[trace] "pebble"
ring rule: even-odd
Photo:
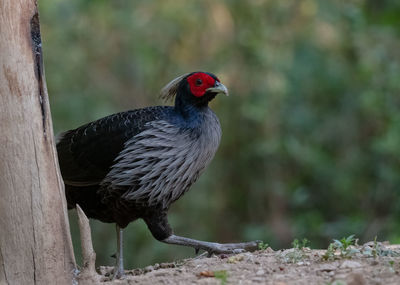
[[[139,275],[143,274],[143,269],[137,268],[135,269],[134,269],[131,271],[133,275]]]
[[[256,274],[257,276],[261,276],[265,274],[265,271],[261,269],[257,271]]]
[[[374,259],[371,263],[371,265],[373,265],[374,266],[379,264],[379,262],[375,260]]]
[[[265,282],[264,278],[260,277],[253,277],[251,280],[252,282],[263,283]]]
[[[326,265],[322,265],[319,270],[320,271],[330,272],[335,270],[337,267],[335,265],[329,264],[324,264]]]
[[[163,276],[167,275],[167,272],[165,271],[158,271],[153,275],[156,276]]]
[[[160,268],[173,268],[176,266],[172,263],[161,263],[160,266]]]
[[[367,284],[367,282],[365,278],[359,273],[353,273],[346,277],[347,284],[352,285],[363,285]]]
[[[359,262],[354,261],[350,260],[347,260],[343,262],[340,266],[340,268],[358,268],[362,266]]]
[[[268,247],[265,251],[265,252],[270,253],[274,253],[274,250],[270,247]]]

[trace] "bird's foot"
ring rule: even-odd
[[[254,251],[258,249],[258,245],[262,242],[260,241],[255,241],[239,243],[229,243],[223,244],[211,242],[200,241],[174,235],[172,235],[162,241],[169,244],[173,244],[193,247],[197,255],[200,249],[206,251],[210,257],[213,254],[235,254],[247,251]]]
[[[236,243],[225,243],[227,244],[212,243],[208,246],[201,248],[204,250],[208,253],[208,257],[212,256],[212,254],[236,254],[248,251],[254,251],[258,249],[258,245],[259,245],[261,241],[250,241],[252,242]]]
[[[111,280],[122,279],[126,278],[125,277],[125,273],[123,269],[124,268],[118,267],[120,266],[115,266],[113,272],[113,274]]]

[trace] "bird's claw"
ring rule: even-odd
[[[162,241],[169,244],[173,244],[180,245],[189,246],[195,249],[196,255],[200,249],[205,251],[209,257],[215,254],[234,254],[241,253],[247,251],[254,251],[258,249],[261,241],[255,241],[239,243],[227,243],[223,244],[212,242],[208,242],[196,240],[191,239],[174,235],[170,235],[170,236]]]
[[[126,275],[125,276],[125,272],[118,267],[119,268],[114,268],[114,271],[112,275],[111,280],[121,279],[125,279]]]
[[[208,257],[210,257],[214,254],[237,254],[242,253],[248,251],[254,251],[258,249],[258,245],[262,242],[257,240],[257,241],[248,242],[242,243],[222,244],[214,244],[216,245],[207,249],[206,250],[208,254]]]

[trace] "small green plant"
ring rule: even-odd
[[[258,245],[258,249],[261,250],[266,250],[269,246],[269,244],[268,243],[260,242]]]
[[[400,252],[385,246],[382,242],[378,242],[376,237],[375,236],[373,243],[368,243],[363,246],[361,250],[362,255],[375,258],[383,256],[397,257],[400,256]]]
[[[322,257],[325,260],[330,260],[334,259],[338,257],[339,256],[335,255],[336,251],[340,251],[340,257],[345,258],[351,258],[354,254],[359,253],[360,253],[359,249],[352,247],[357,245],[358,238],[357,240],[354,235],[350,235],[339,240],[335,239],[334,238],[333,243],[329,244],[328,248],[326,252]]]
[[[294,239],[292,243],[293,248],[302,249],[308,247],[309,242],[310,243],[308,239],[307,238],[303,238],[303,240],[299,241],[298,239]]]
[[[332,243],[330,243],[327,250],[323,256],[321,257],[325,260],[331,260],[335,258],[335,254],[336,250],[334,244]]]
[[[372,249],[372,255],[375,259],[378,255],[379,250],[380,251],[378,247],[377,236],[375,236],[374,239],[374,243]]]
[[[221,281],[221,285],[225,285],[227,281],[228,275],[227,271],[225,270],[222,270],[218,271],[214,271],[214,276],[215,278],[220,280]]]
[[[348,238],[343,238],[339,240],[334,240],[334,242],[339,244],[340,246],[339,248],[344,250],[345,251],[352,245],[356,245],[358,239],[356,239],[354,234],[347,237]]]
[[[395,263],[394,260],[389,260],[388,262],[389,266],[389,270],[393,273],[396,271],[394,267]]]
[[[378,247],[377,236],[374,237],[374,242],[371,252],[373,257],[376,258],[378,255]]]
[[[307,258],[307,253],[306,255],[305,249],[308,245],[309,244],[309,240],[305,238],[303,240],[299,241],[298,239],[294,239],[292,243],[293,248],[283,251],[280,255],[280,257],[284,262],[289,263],[297,263]]]

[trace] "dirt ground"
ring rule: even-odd
[[[201,256],[197,258],[184,260],[173,263],[156,264],[145,268],[127,271],[126,279],[110,281],[111,267],[100,267],[99,270],[102,274],[102,284],[108,285],[115,284],[242,284],[272,284],[276,285],[295,284],[321,284],[344,285],[381,284],[400,284],[400,245],[390,245],[386,243],[370,242],[360,246],[356,245],[346,246],[334,246],[329,250],[312,250],[306,247],[300,247],[284,250],[275,251],[269,248],[251,253],[247,252],[235,255],[220,255],[209,258]]]

